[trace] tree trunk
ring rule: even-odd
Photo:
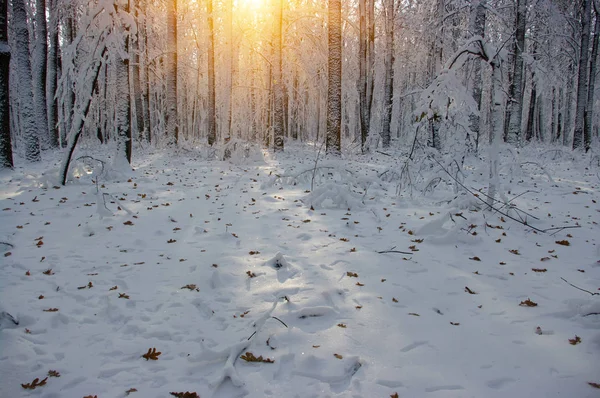
[[[177,145],[179,137],[178,124],[177,69],[177,0],[169,0],[167,3],[167,53],[165,62],[166,68],[166,106],[167,110],[166,117],[166,132],[168,142]]]
[[[587,107],[585,115],[585,121],[584,125],[585,129],[584,134],[584,144],[587,152],[590,148],[592,139],[592,129],[594,110],[594,102],[595,86],[597,75],[599,45],[600,33],[600,11],[597,7],[596,1],[594,2],[595,22],[594,32],[592,44],[592,53],[590,63],[589,83],[587,101]]]
[[[131,112],[131,96],[129,80],[129,46],[130,36],[128,27],[122,27],[123,33],[124,47],[123,51],[119,54],[116,64],[116,77],[117,99],[115,117],[115,121],[117,133],[117,153],[116,158],[118,164],[123,158],[131,165],[132,143]],[[121,0],[120,3],[123,13],[129,13],[128,0]]]
[[[0,0],[0,168],[13,168],[13,162],[10,121],[9,73],[10,59],[11,54],[8,42],[8,0]]]
[[[47,56],[48,52],[46,10],[46,0],[36,0],[35,29],[36,42],[33,52],[33,64],[32,79],[36,118],[36,123],[41,144],[44,150],[54,146],[52,138],[49,134],[48,124],[46,86],[47,74]]]
[[[583,13],[582,17],[581,34],[578,74],[577,95],[577,101],[575,115],[575,125],[572,148],[578,149],[584,146],[584,132],[588,91],[589,87],[588,76],[589,48],[590,34],[591,0],[582,0],[582,5]],[[585,150],[589,149],[586,145]]]
[[[274,44],[273,81],[272,87],[273,91],[274,109],[273,120],[274,142],[274,151],[283,151],[284,147],[284,89],[282,79],[282,47],[283,43],[282,32],[282,0],[275,0],[275,13]]]
[[[473,36],[485,37],[486,9],[486,4],[487,0],[481,0],[472,5],[471,6],[471,32]],[[477,109],[480,113],[482,109],[482,75],[481,60],[478,58],[474,60],[473,67],[473,78],[472,95],[474,100],[477,105]],[[475,146],[474,150],[477,154],[480,135],[480,114],[473,113],[469,117],[470,130],[474,134]],[[470,140],[468,140],[467,145],[471,145]]]
[[[523,65],[523,54],[525,43],[526,13],[526,0],[516,0],[516,16],[515,27],[516,29],[513,54],[513,77],[509,89],[509,101],[506,112],[506,139],[509,144],[518,145],[520,137],[523,109],[523,74],[524,70]]]
[[[342,79],[342,48],[341,25],[341,0],[329,0],[328,23],[328,82],[327,103],[326,152],[339,155],[341,152],[341,129],[342,107],[341,101]]]
[[[144,66],[145,88],[142,92],[143,111],[144,127],[146,138],[149,143],[152,141],[152,127],[150,113],[151,84],[149,63],[148,38],[150,31],[148,20],[149,17],[147,9],[147,2],[141,2],[140,6],[143,7],[143,26],[144,48]]]
[[[215,71],[214,48],[215,50],[214,41],[214,27],[213,4],[213,0],[207,0],[208,31],[209,35],[208,42],[208,111],[207,119],[208,123],[208,143],[211,147],[216,142],[216,114],[215,91]]]
[[[13,0],[13,14],[12,21],[15,34],[15,42],[16,46],[15,53],[16,69],[18,77],[20,116],[21,127],[25,146],[25,156],[28,161],[41,161],[39,141],[40,139],[38,132],[36,120],[35,106],[33,98],[32,79],[32,73],[29,50],[29,34],[27,20],[27,12],[24,0]]]
[[[500,141],[502,137],[502,105],[503,105],[502,90],[501,61],[498,57],[491,60],[490,64],[492,68],[492,98],[491,121],[491,134],[490,139],[491,143],[489,156],[490,162],[489,185],[488,190],[488,204],[491,208],[494,205],[495,197],[497,193],[499,182],[499,161]]]
[[[58,147],[60,140],[58,124],[58,100],[56,97],[59,77],[58,73],[60,68],[59,59],[59,19],[58,0],[50,0],[49,5],[50,17],[49,41],[50,45],[48,51],[48,63],[47,88],[47,94],[48,126],[50,142],[50,147]]]
[[[133,11],[138,28],[136,36],[130,35],[131,51],[133,60],[132,67],[132,94],[135,106],[135,118],[137,130],[137,135],[138,139],[143,140],[147,134],[145,130],[143,114],[143,108],[141,84],[140,52],[140,42],[142,38],[140,28],[140,14],[139,9],[132,0],[129,0],[129,10]]]
[[[535,74],[533,71],[532,76],[532,81],[531,94],[528,113],[526,126],[526,134],[525,139],[529,143],[534,136],[534,125],[535,113],[537,97],[537,93],[535,81]]]
[[[369,129],[370,121],[369,104],[367,100],[369,68],[368,60],[369,50],[369,31],[367,27],[368,12],[367,3],[372,0],[359,0],[359,78],[358,82],[359,104],[360,135],[361,137],[361,148],[364,152]]]
[[[394,26],[395,22],[394,13],[394,0],[385,0],[386,39],[385,60],[385,77],[384,88],[383,111],[383,122],[381,135],[382,137],[382,144],[384,148],[388,148],[390,146],[391,134],[390,128],[391,122],[393,102],[394,55]]]

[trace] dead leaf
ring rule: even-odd
[[[334,352],[334,357],[336,357],[338,359],[343,359],[343,356],[339,354],[335,353]]]
[[[408,313],[408,315],[415,316],[419,317],[420,315],[417,313]]]
[[[531,307],[536,307],[538,304],[532,301],[528,298],[527,300],[523,301],[518,305],[522,306]]]
[[[240,358],[248,362],[272,363],[276,362],[275,361],[269,358],[263,358],[262,355],[258,357],[256,357],[253,353],[249,352],[246,352],[246,353],[240,356]]]
[[[397,299],[393,297],[392,300],[394,303],[398,303],[398,300]]]
[[[131,221],[129,220],[123,223],[123,224],[127,226],[132,226],[135,224]]]
[[[399,398],[399,396],[397,392],[391,395],[390,394],[390,398]]]
[[[365,285],[359,282],[356,282],[356,285],[360,287],[364,286]]]
[[[460,324],[461,323],[450,322],[451,325],[455,326],[459,326]]]
[[[600,389],[600,383],[588,382],[589,385],[594,388],[599,389]]]
[[[356,277],[357,279],[358,275],[358,274],[354,272],[347,272],[346,276],[347,275],[349,277]]]
[[[519,251],[515,249],[511,249],[510,251],[509,249],[509,252],[516,255],[520,255]]]
[[[56,312],[60,310],[57,308],[48,308],[50,309],[45,309],[42,311],[47,312]]]
[[[465,286],[465,292],[466,292],[473,295],[477,294],[476,292],[472,290],[467,286]]]
[[[538,268],[532,268],[532,271],[540,273],[547,272],[547,269],[545,268],[542,269]]]
[[[195,290],[198,291],[199,291],[199,290],[195,284],[190,284],[186,285],[180,288],[183,289],[189,289],[191,291]]]
[[[177,241],[174,239],[170,239],[166,242],[170,244],[170,243],[174,243]]]
[[[347,328],[347,325],[342,323],[340,323],[336,325],[339,327],[342,328]]]
[[[161,352],[157,352],[156,349],[157,348],[149,348],[147,353],[141,356],[147,360],[158,360],[158,358],[161,354]]]
[[[119,294],[118,298],[129,299],[130,297],[130,296],[124,293],[119,293]]]
[[[565,246],[570,246],[570,242],[567,240],[560,240],[562,241],[557,241],[554,243]]]
[[[195,392],[170,392],[170,395],[174,396],[178,398],[200,398],[200,396]]]
[[[249,255],[256,255],[261,253],[258,251],[251,251],[250,250]]]
[[[49,370],[48,372],[48,376],[51,377],[59,377],[61,376],[59,372],[55,370]]]
[[[41,381],[40,382],[39,378],[35,378],[31,383],[23,384],[20,385],[25,389],[28,389],[33,390],[38,387],[46,385],[46,380],[47,382],[48,376]]]
[[[481,259],[479,257],[475,256],[471,258],[468,259],[475,261],[481,261]]]
[[[251,271],[247,271],[246,274],[251,278],[253,278],[257,276]]]
[[[43,271],[43,274],[46,275],[54,275],[54,271],[53,273],[52,269],[48,269],[45,271]]]
[[[581,338],[579,336],[575,335],[576,336],[572,339],[570,339],[568,340],[571,345],[576,345],[582,342]]]

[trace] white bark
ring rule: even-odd
[[[342,49],[341,26],[341,0],[329,0],[328,25],[328,79],[327,108],[326,149],[326,153],[341,154],[341,128],[342,108],[341,100],[342,80]]]

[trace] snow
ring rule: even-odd
[[[396,196],[398,182],[377,178],[391,167],[392,157],[375,155],[323,161],[312,175],[317,151],[287,144],[285,153],[225,162],[204,159],[197,151],[135,153],[133,173],[99,172],[99,161],[72,166],[78,177],[65,187],[53,187],[59,162],[51,159],[0,176],[0,397],[124,397],[131,388],[130,397],[166,397],[171,392],[196,391],[200,397],[388,397],[396,393],[401,397],[595,397],[599,392],[587,383],[600,383],[600,315],[600,297],[571,287],[560,278],[590,292],[600,293],[598,176],[587,159],[557,158],[560,152],[529,149],[522,159],[534,159],[545,169],[501,157],[500,185],[513,205],[539,218],[527,220],[540,229],[579,224],[577,228],[538,233],[501,215],[475,208],[477,201],[458,195],[449,182],[439,184],[428,195]],[[485,193],[488,162],[466,159],[464,185]],[[61,373],[33,391],[20,386],[45,377],[50,369]],[[421,170],[423,184],[437,175],[448,181],[437,167]],[[249,352],[275,363],[247,362],[239,357]],[[150,347],[162,352],[156,361],[142,358]],[[519,306],[529,298],[537,307]],[[577,336],[582,340],[575,346],[568,342]],[[554,243],[568,239],[570,246]],[[450,207],[461,201],[469,206]],[[315,195],[308,194],[313,182]]]

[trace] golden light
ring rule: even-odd
[[[237,4],[242,8],[249,9],[255,11],[260,10],[260,9],[265,7],[268,0],[237,0]]]

